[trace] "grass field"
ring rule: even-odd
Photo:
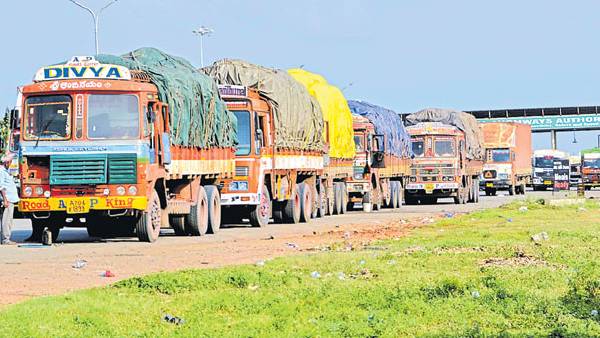
[[[241,266],[209,270],[192,270],[124,280],[110,287],[86,290],[61,296],[35,299],[0,311],[0,336],[121,336],[144,337],[172,336],[297,337],[319,336],[370,337],[426,336],[430,337],[523,336],[600,336],[600,227],[600,210],[596,204],[556,208],[530,201],[512,204],[504,207],[446,219],[414,229],[407,238],[380,242],[363,250],[347,252],[332,251],[267,261],[263,266]],[[181,317],[186,321],[180,326],[162,320],[165,314]],[[548,236],[535,243],[530,236],[546,231]]]

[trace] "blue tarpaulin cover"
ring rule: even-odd
[[[386,136],[386,152],[399,157],[408,157],[412,156],[412,152],[410,138],[399,115],[395,112],[389,109],[361,101],[349,100],[348,104],[352,113],[366,117],[374,126],[377,134],[382,134]]]

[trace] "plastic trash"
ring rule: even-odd
[[[591,311],[591,315],[595,317],[596,316],[598,316],[598,310],[595,310],[595,309]]]
[[[364,260],[360,260],[359,263],[359,265],[365,265],[366,263],[366,261]]]
[[[522,206],[518,209],[520,212],[524,212],[528,211],[528,210],[527,206]]]
[[[388,261],[388,265],[395,265],[396,264],[396,260],[393,259]]]
[[[312,278],[317,279],[321,277],[321,274],[317,271],[312,271],[314,272],[310,272],[312,273],[310,274]]]
[[[86,260],[78,259],[80,260],[76,260],[74,264],[73,263],[72,268],[76,269],[80,269],[85,267],[87,265],[87,261]]]
[[[297,249],[300,247],[297,244],[293,243],[286,243],[286,246],[291,249]]]
[[[265,261],[264,260],[260,260],[256,262],[256,266],[263,266],[265,265]]]
[[[472,291],[471,294],[473,298],[478,298],[480,297],[480,293],[479,292],[475,290],[476,291]]]
[[[168,314],[166,314],[163,316],[163,320],[169,323],[177,325],[183,325],[185,322],[186,321],[182,318]]]
[[[115,277],[115,274],[109,270],[107,270],[103,272],[102,271],[101,276],[103,277],[112,278],[110,277]]]
[[[346,231],[343,236],[343,238],[347,240],[350,239],[351,235],[350,232]]]
[[[337,278],[340,280],[345,280],[346,278],[346,276],[344,272],[340,272],[337,274]]]
[[[513,222],[513,219],[512,218],[508,218],[507,221],[508,222]]]
[[[532,235],[531,238],[531,240],[535,242],[537,244],[542,243],[540,242],[549,240],[549,235],[545,232],[540,232],[540,233]]]

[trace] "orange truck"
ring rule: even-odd
[[[482,175],[480,179],[480,184],[487,196],[496,195],[497,190],[507,190],[509,195],[520,194],[525,194],[525,187],[530,183],[532,171],[531,161],[532,155],[532,134],[530,125],[512,122],[494,122],[492,123],[482,123],[480,126],[483,134],[486,157]]]
[[[222,202],[228,222],[236,222],[247,218],[253,226],[262,227],[268,224],[271,217],[278,223],[289,223],[308,222],[312,217],[325,216],[320,202],[325,196],[324,158],[323,119],[318,103],[313,100],[305,88],[284,71],[270,69],[238,60],[221,60],[202,70],[219,83],[220,93],[229,108],[237,117],[238,144],[235,156],[235,176],[226,182],[222,192]]]
[[[476,119],[471,115],[463,112],[441,109],[426,109],[406,116],[407,129],[411,137],[414,156],[411,167],[411,176],[405,190],[405,200],[407,204],[429,204],[436,203],[439,198],[452,197],[457,205],[469,202],[479,202],[479,178],[482,172],[484,160],[483,138]]]
[[[23,87],[20,153],[21,200],[18,207],[21,213],[32,220],[34,240],[39,240],[45,228],[56,239],[61,228],[67,226],[86,227],[91,236],[108,237],[137,234],[140,241],[155,242],[162,228],[171,227],[179,234],[202,235],[218,231],[221,217],[219,188],[223,181],[234,176],[235,120],[219,97],[215,83],[186,62],[150,48],[143,48],[120,57],[73,57],[68,63],[40,68],[32,83]],[[188,88],[201,88],[202,92],[188,92],[182,87],[173,87],[175,82]],[[197,114],[184,109],[193,105]],[[178,74],[167,73],[178,69]]]
[[[402,204],[404,192],[404,187],[408,180],[411,158],[410,137],[406,131],[399,115],[388,109],[360,101],[349,101],[349,106],[353,114],[354,138],[356,149],[356,155],[354,161],[354,174],[348,183],[349,200],[352,206],[356,204],[361,204],[364,211],[378,210],[382,207],[399,208]]]

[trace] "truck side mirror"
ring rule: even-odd
[[[17,109],[11,109],[10,112],[10,118],[9,116],[10,122],[9,120],[10,125],[10,129],[14,130],[19,129],[20,125],[19,120],[19,110]]]
[[[146,116],[149,123],[154,123],[156,119],[156,115],[154,111],[150,109],[146,112]]]
[[[255,146],[255,150],[256,154],[258,154],[260,153],[260,149],[263,145],[262,144],[263,137],[263,133],[262,129],[257,129],[256,132]]]

